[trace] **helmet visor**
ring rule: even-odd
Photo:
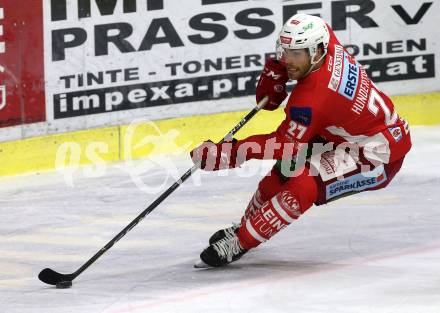
[[[302,60],[304,57],[305,52],[308,56],[308,52],[307,49],[302,48],[298,49],[291,49],[282,47],[282,46],[279,41],[277,41],[276,52],[277,60],[285,63],[290,60],[295,61]]]

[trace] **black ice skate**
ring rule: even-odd
[[[216,267],[224,266],[241,258],[248,250],[244,249],[240,244],[237,236],[234,231],[232,236],[221,239],[212,244],[203,251],[200,255],[201,261],[193,266],[197,268]]]
[[[224,229],[219,230],[212,235],[209,239],[209,244],[211,245],[220,240],[224,238],[229,238],[235,236],[236,232],[241,225],[239,222],[239,224],[235,224],[235,222],[232,226]]]

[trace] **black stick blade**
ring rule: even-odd
[[[38,278],[43,282],[50,285],[56,285],[59,283],[67,281],[72,281],[75,277],[75,275],[71,274],[62,274],[48,268],[46,268],[39,273]]]

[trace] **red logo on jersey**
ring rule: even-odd
[[[284,191],[281,195],[282,196],[278,196],[279,202],[282,207],[290,216],[294,217],[298,217],[302,214],[300,210],[300,207],[298,199],[293,194],[288,191]]]
[[[300,21],[296,20],[292,20],[291,23],[291,24],[296,25],[300,24]]]
[[[292,40],[292,38],[281,36],[280,37],[280,42],[283,44],[290,44]]]
[[[393,127],[388,129],[390,133],[393,137],[396,142],[398,142],[402,139],[403,135],[400,127],[396,126],[398,127]]]

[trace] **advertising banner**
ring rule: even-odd
[[[43,12],[41,0],[26,1],[26,5],[19,5],[19,1],[7,0],[0,3],[0,127],[11,126],[46,121],[45,105],[43,39]]]
[[[315,1],[311,0],[76,0],[4,0],[0,6],[0,127],[31,124],[20,131],[25,136],[118,124],[125,120],[139,116],[156,119],[239,110],[249,106],[255,92],[255,85],[266,58],[273,56],[277,35],[284,21],[294,14],[300,12],[321,16],[332,26],[339,39],[364,66],[367,72],[384,91],[391,95],[439,91],[439,53],[440,33],[436,31],[440,2],[399,0],[392,1],[354,0]],[[235,100],[242,96],[249,96],[245,101]]]
[[[191,107],[185,108],[185,103],[207,100],[202,105],[215,107],[217,100],[254,94],[256,82],[265,60],[273,54],[277,35],[284,21],[297,12],[319,15],[331,25],[340,39],[365,67],[369,75],[390,95],[439,90],[440,84],[438,58],[439,33],[435,31],[436,16],[440,9],[438,1],[393,1],[351,0],[347,1],[203,0],[176,1],[172,0],[116,0],[112,1],[84,0],[78,1],[53,0],[45,2],[45,54],[47,117],[48,121],[93,115],[106,121],[102,114],[144,108],[152,118],[161,118],[165,107],[172,106],[183,115],[195,114]]]

